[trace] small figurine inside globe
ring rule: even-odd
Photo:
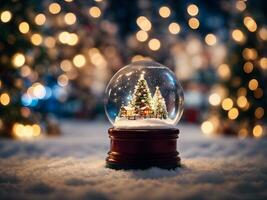
[[[141,61],[132,63],[118,71],[111,79],[106,89],[105,98],[105,110],[108,118],[114,127],[109,129],[109,136],[111,140],[111,145],[107,160],[107,167],[115,169],[144,169],[154,166],[169,169],[174,168],[180,165],[180,159],[176,150],[177,140],[179,132],[176,126],[181,117],[183,110],[183,104],[184,100],[182,87],[176,78],[173,72],[168,68],[154,61]]]

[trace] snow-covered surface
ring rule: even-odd
[[[126,118],[121,118],[117,117],[115,120],[114,125],[114,127],[118,128],[131,129],[160,129],[173,128],[173,120],[169,119],[164,119],[152,118],[140,119],[130,120]]]
[[[204,199],[267,199],[267,139],[258,140],[248,139],[241,140],[234,138],[208,138],[201,135],[199,128],[195,126],[183,125],[179,127],[181,131],[178,146],[182,159],[183,167],[171,171],[154,168],[142,171],[117,171],[105,168],[105,159],[109,146],[109,140],[107,134],[108,124],[101,123],[65,121],[62,125],[64,134],[60,137],[41,139],[33,142],[24,142],[5,140],[0,140],[0,199],[84,199],[128,199]]]

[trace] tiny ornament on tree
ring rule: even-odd
[[[110,150],[106,162],[107,168],[120,169],[145,169],[153,166],[162,168],[171,169],[180,166],[180,161],[179,154],[176,149],[179,130],[175,127],[182,116],[184,99],[182,87],[172,71],[168,68],[154,61],[139,61],[131,64],[119,70],[111,79],[106,89],[105,98],[105,110],[109,120],[114,126],[108,130],[110,139]]]

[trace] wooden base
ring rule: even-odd
[[[180,166],[180,161],[179,154],[176,149],[177,141],[179,130],[177,129],[155,129],[157,130],[149,129],[119,129],[111,128],[108,130],[110,139],[110,151],[108,152],[108,156],[106,160],[106,167],[114,169],[146,169],[152,167],[157,167],[167,169],[173,169]]]

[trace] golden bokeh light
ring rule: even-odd
[[[36,14],[35,21],[36,24],[41,26],[42,25],[46,22],[46,16],[43,14],[41,13],[37,15]]]
[[[258,87],[258,81],[255,79],[253,79],[249,81],[248,86],[251,91],[252,89],[252,91],[257,89]]]
[[[248,132],[249,133],[247,129],[243,128],[241,129],[240,129],[238,133],[238,137],[242,138],[246,138],[248,136]]]
[[[237,94],[239,96],[246,96],[247,94],[247,89],[243,87],[242,87],[238,89]]]
[[[204,121],[201,125],[201,129],[204,134],[209,135],[213,133],[214,129],[214,127],[211,121]]]
[[[218,106],[220,104],[221,100],[221,98],[219,94],[215,93],[214,93],[210,95],[209,98],[209,103],[214,106]]]
[[[257,29],[257,25],[255,21],[252,17],[247,16],[247,17],[244,18],[243,22],[244,24],[250,32],[255,32]]]
[[[59,85],[63,87],[67,86],[69,81],[68,77],[66,76],[68,75],[63,74],[59,76],[57,80],[58,84]]]
[[[200,24],[198,19],[194,17],[192,18],[190,18],[188,22],[188,25],[191,27],[189,28],[195,29],[199,28],[199,26]]]
[[[258,53],[257,53],[256,49],[252,48],[245,48],[242,52],[242,57],[243,55],[244,59],[249,60],[254,60],[258,57]]]
[[[30,94],[31,92],[31,96],[36,97],[34,98],[42,99],[44,98],[46,94],[46,90],[44,86],[40,83],[36,82],[38,83],[34,83],[31,88],[32,88]]]
[[[259,63],[262,69],[267,69],[267,58],[265,57],[264,57],[260,59]]]
[[[41,35],[37,33],[33,34],[31,37],[31,41],[34,45],[38,46],[39,45],[43,42],[43,39]]]
[[[253,129],[253,135],[255,138],[259,138],[262,137],[263,133],[263,129],[261,125],[256,125]]]
[[[172,34],[178,34],[180,31],[180,25],[178,23],[174,22],[170,23],[170,25],[168,27],[169,32]]]
[[[73,59],[73,62],[76,67],[80,68],[84,66],[86,62],[86,61],[85,57],[81,54],[76,55]]]
[[[258,99],[262,97],[263,95],[263,90],[260,88],[256,88],[258,89],[254,90],[254,97]]]
[[[163,18],[168,18],[170,16],[171,12],[170,8],[166,6],[162,6],[159,10],[159,15]]]
[[[199,11],[198,6],[194,4],[190,4],[187,8],[187,10],[188,14],[192,16],[196,16],[197,15]]]
[[[24,34],[28,33],[30,28],[28,23],[26,22],[21,22],[19,25],[19,31]]]
[[[7,106],[10,102],[10,97],[7,93],[3,93],[2,95],[1,93],[0,99],[0,103],[5,106]]]
[[[234,120],[238,117],[239,113],[238,109],[236,108],[231,108],[228,112],[228,118],[232,120]]]
[[[243,0],[239,0],[236,2],[236,6],[237,10],[242,11],[244,11],[246,8],[246,4]]]
[[[207,45],[212,46],[216,44],[217,40],[216,36],[213,34],[207,34],[205,37],[205,41]]]
[[[21,53],[16,53],[12,58],[12,64],[16,67],[22,67],[20,66],[24,65],[25,61],[26,60],[24,55]]]
[[[145,31],[141,30],[136,33],[136,37],[138,41],[143,42],[147,40],[148,38],[148,33]]]
[[[223,100],[222,103],[222,108],[225,110],[230,110],[233,106],[233,100],[229,98],[227,98]]]
[[[238,29],[234,29],[232,32],[232,37],[235,41],[239,43],[243,43],[245,41],[245,37],[242,31]]]
[[[66,72],[71,70],[72,68],[72,64],[70,60],[63,60],[60,64],[60,68],[64,71]]]
[[[258,107],[255,111],[255,113],[254,113],[256,118],[259,119],[261,119],[264,115],[264,109],[262,107]]]
[[[220,64],[217,70],[217,73],[221,79],[226,80],[230,78],[231,73],[229,65],[225,64],[221,64],[221,66]]]
[[[26,139],[32,139],[41,135],[41,127],[37,124],[30,125],[26,125],[18,123],[15,123],[12,128],[13,133],[15,137],[22,140]]]
[[[76,22],[76,18],[75,14],[71,13],[67,13],[66,15],[65,13],[64,20],[67,25],[71,25],[75,23]]]
[[[6,10],[7,11],[3,11],[1,14],[0,18],[3,23],[6,23],[10,21],[12,17],[12,15],[10,11]]]
[[[49,6],[49,12],[52,14],[58,14],[61,10],[61,6],[57,3],[51,3]]]
[[[160,49],[161,44],[159,40],[155,38],[154,38],[150,40],[148,44],[149,48],[153,51],[156,51]]]
[[[139,16],[136,21],[137,25],[143,30],[145,31],[149,31],[152,27],[152,25],[150,21],[144,16]]]
[[[253,70],[253,63],[248,61],[249,62],[247,62],[243,65],[243,69],[245,73],[251,73]]]
[[[94,18],[99,18],[101,15],[101,10],[96,6],[94,6],[90,8],[89,11],[90,16],[92,16]]]
[[[45,46],[49,48],[54,48],[56,43],[56,41],[53,37],[49,36],[45,38],[44,41]]]
[[[69,39],[68,44],[72,46],[76,45],[77,44],[79,40],[78,35],[74,33],[70,33],[69,35]]]
[[[260,29],[258,35],[259,33],[259,37],[263,40],[266,41],[267,39],[267,28],[264,27]]]
[[[245,108],[248,102],[246,97],[244,96],[239,96],[237,99],[237,105],[241,108]]]

